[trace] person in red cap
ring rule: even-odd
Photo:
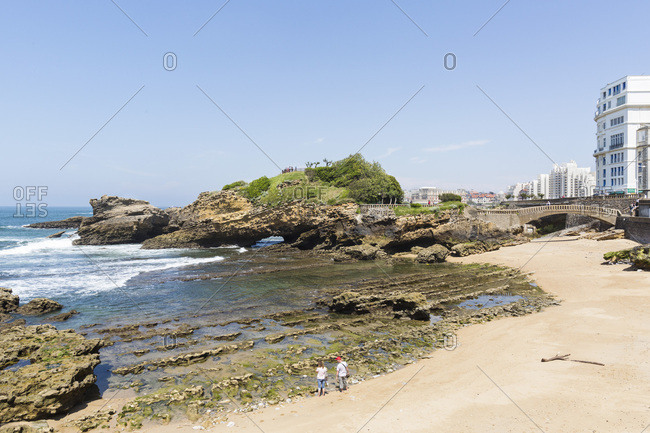
[[[339,385],[339,391],[343,391],[347,390],[347,378],[349,374],[349,370],[347,364],[340,356],[336,358],[338,364],[336,368]]]

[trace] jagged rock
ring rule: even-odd
[[[418,254],[416,260],[421,263],[437,263],[444,262],[446,258],[449,254],[449,250],[441,245],[435,245],[421,250]]]
[[[145,201],[111,196],[103,196],[99,199],[91,199],[90,203],[93,209],[93,217],[84,218],[78,232],[79,238],[74,243],[80,245],[97,245],[138,243],[155,236],[165,233],[170,220],[169,214]]]
[[[61,321],[65,321],[72,317],[74,315],[75,315],[79,314],[79,312],[75,310],[71,310],[71,311],[59,314],[48,319],[51,321],[55,321],[56,322]]]
[[[22,422],[10,423],[0,427],[0,433],[50,433],[55,431],[53,427],[50,427],[46,421],[38,421],[34,422]]]
[[[354,259],[361,260],[373,260],[377,258],[385,257],[386,255],[380,248],[372,245],[362,244],[364,245],[359,245],[347,247],[342,248],[341,251],[348,256]]]
[[[101,425],[108,425],[112,417],[116,412],[116,411],[112,409],[107,410],[98,412],[84,416],[72,422],[73,425],[78,428],[81,432],[85,432],[91,430],[100,426]]]
[[[12,289],[0,287],[0,313],[6,313],[14,311],[19,307],[19,298],[17,295],[13,295]]]
[[[619,251],[611,252],[604,254],[604,259],[610,263],[626,263],[634,265],[636,268],[644,270],[650,270],[650,244],[634,247],[635,248]]]
[[[462,257],[475,254],[479,254],[499,249],[500,247],[499,243],[491,242],[478,241],[476,242],[470,242],[453,245],[451,249],[451,253],[455,256]]]
[[[202,192],[196,201],[182,209],[174,211],[170,221],[178,230],[146,240],[143,244],[142,248],[166,248],[185,247],[190,248],[213,247],[228,244],[236,244],[242,246],[251,246],[260,240],[270,236],[283,236],[288,243],[296,241],[303,233],[322,227],[335,221],[354,221],[356,217],[356,205],[327,206],[298,201],[279,207],[256,206],[247,199],[232,191]]]
[[[50,325],[18,326],[3,330],[0,334],[0,408],[0,423],[15,421],[34,420],[55,415],[67,411],[82,400],[83,396],[96,381],[93,370],[100,362],[98,353],[103,344],[100,340],[89,340],[71,330],[61,331]],[[13,370],[6,368],[18,364]]]
[[[48,236],[46,237],[49,238],[60,238],[65,232],[66,231],[62,231],[55,233]]]
[[[30,224],[26,227],[31,228],[58,229],[75,229],[79,228],[84,217],[80,216],[77,216],[69,218],[63,220],[57,221],[42,222]]]
[[[26,304],[19,307],[15,312],[22,315],[40,315],[63,309],[63,305],[55,301],[45,298],[36,298],[31,300]]]
[[[331,311],[342,314],[388,314],[397,317],[405,316],[417,320],[429,320],[430,316],[426,298],[423,294],[411,292],[412,293],[403,293],[399,292],[386,295],[362,295],[357,292],[351,291],[347,291],[333,297],[331,301],[328,305]]]

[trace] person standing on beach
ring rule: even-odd
[[[337,372],[337,376],[339,384],[339,391],[343,391],[347,390],[347,379],[349,372],[347,362],[343,361],[341,357],[336,358],[338,364],[336,368]]]
[[[323,361],[319,361],[317,369],[316,368],[317,374],[318,392],[318,396],[322,396],[325,395],[325,387],[327,380],[327,369],[324,365]]]

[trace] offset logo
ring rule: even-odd
[[[47,203],[43,200],[47,196],[48,186],[16,186],[13,190],[13,197],[16,202],[16,210],[14,214],[14,218],[32,218],[37,217],[42,218],[48,216]]]
[[[176,348],[177,346],[177,338],[176,334],[173,334],[169,335],[165,335],[163,338],[163,347],[167,350],[171,350]]]
[[[177,57],[175,53],[171,52],[167,52],[163,57],[163,66],[165,70],[169,71],[173,71],[176,69],[177,65]]]
[[[452,351],[456,349],[458,345],[457,337],[456,334],[452,333],[446,333],[443,337],[443,347],[445,350]]]

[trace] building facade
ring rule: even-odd
[[[540,174],[536,179],[529,182],[522,183],[518,183],[509,187],[508,194],[509,198],[513,200],[520,200],[529,198],[538,199],[550,199],[574,197],[588,197],[593,195],[596,187],[596,177],[590,168],[581,168],[573,161],[560,165],[554,165],[549,174]]]
[[[650,76],[626,76],[604,87],[600,91],[595,114],[597,145],[593,155],[596,163],[596,194],[621,193],[636,193],[648,190],[648,132],[647,125],[650,125]]]
[[[405,195],[406,200],[414,203],[427,204],[437,204],[441,202],[440,198],[443,194],[448,193],[459,195],[463,203],[466,203],[468,199],[468,192],[462,189],[456,190],[443,190],[436,187],[422,187],[418,189],[409,191]]]
[[[589,197],[594,194],[596,185],[596,177],[590,168],[581,168],[573,161],[568,163],[554,166],[548,178],[548,198],[552,199],[570,197]]]

